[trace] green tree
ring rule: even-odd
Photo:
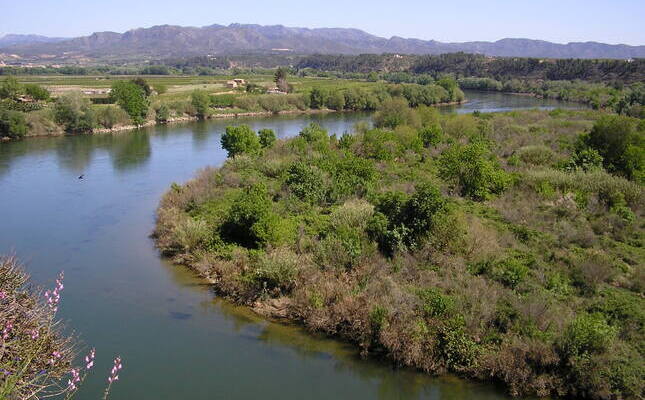
[[[62,96],[57,99],[53,109],[54,119],[58,124],[63,125],[66,132],[73,133],[89,132],[95,127],[96,123],[95,115],[91,107],[91,102],[77,93],[74,93]]]
[[[314,109],[318,109],[323,108],[326,103],[327,94],[324,90],[320,88],[314,87],[310,93],[310,107]]]
[[[25,84],[24,89],[25,93],[30,96],[35,100],[43,101],[50,99],[50,94],[48,90],[36,84]]]
[[[265,128],[258,131],[258,135],[260,144],[262,148],[269,148],[273,146],[277,140],[275,132],[271,129]]]
[[[262,247],[276,240],[276,235],[280,221],[277,215],[271,211],[272,206],[272,202],[265,184],[256,184],[246,189],[233,203],[221,228],[223,238],[231,242],[237,243],[248,248],[255,248]]]
[[[470,197],[476,200],[484,200],[489,198],[491,194],[501,193],[510,185],[511,177],[500,167],[496,158],[484,143],[477,142],[466,145],[453,145],[442,153],[438,163],[440,176],[453,184],[458,188],[461,195]]]
[[[276,71],[274,75],[274,81],[279,89],[284,92],[290,92],[291,90],[290,86],[287,81],[288,73],[288,69],[283,67],[279,67]]]
[[[146,80],[140,77],[131,80],[134,84],[138,85],[143,90],[146,97],[149,97],[152,93],[153,90]]]
[[[209,114],[210,98],[207,92],[200,90],[196,90],[191,93],[191,103],[195,109],[198,118],[202,119],[206,118]]]
[[[632,179],[642,180],[645,167],[645,123],[628,117],[613,115],[600,117],[584,140],[587,145],[598,152],[603,159],[603,164],[608,171],[620,174]]]
[[[20,138],[26,135],[28,127],[23,113],[17,111],[7,110],[0,110],[0,137]]]
[[[345,106],[345,98],[344,94],[340,91],[336,89],[326,100],[326,106],[330,109],[334,110],[339,111],[343,110]]]
[[[7,76],[0,87],[0,98],[6,98],[16,100],[22,90],[22,87],[16,78],[12,76]]]
[[[410,107],[405,99],[399,97],[395,97],[384,101],[374,117],[375,125],[378,127],[383,127],[393,129],[401,125],[409,125],[413,126],[418,124],[418,117]]]
[[[222,136],[221,141],[222,146],[227,152],[229,157],[233,157],[239,154],[246,153],[253,153],[258,151],[261,146],[258,137],[252,129],[247,125],[241,125],[239,126],[228,126],[224,135]]]
[[[144,90],[141,86],[131,81],[117,81],[112,86],[110,96],[130,117],[133,123],[140,125],[144,122],[148,112],[149,103]]]
[[[96,119],[99,124],[104,127],[109,129],[120,123],[126,123],[129,117],[125,111],[115,106],[106,106],[108,107],[103,107],[96,112]]]

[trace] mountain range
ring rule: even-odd
[[[576,42],[561,44],[539,40],[506,38],[494,42],[476,41],[472,42],[452,43],[397,37],[385,38],[369,34],[361,30],[348,28],[297,28],[278,25],[267,26],[247,24],[233,24],[226,26],[216,24],[202,27],[189,27],[165,25],[134,29],[123,33],[109,32],[97,32],[87,36],[66,39],[29,35],[6,35],[0,39],[0,53],[30,60],[47,59],[141,60],[204,55],[261,53],[322,54],[396,53],[409,54],[436,54],[458,52],[478,53],[493,56],[554,58],[608,58],[621,59],[645,57],[645,46],[616,45],[593,42]]]

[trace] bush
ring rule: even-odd
[[[293,164],[287,169],[285,182],[290,191],[299,198],[304,201],[314,204],[321,203],[325,197],[325,187],[322,172],[317,168],[302,162],[298,162]]]
[[[328,132],[319,125],[312,122],[307,126],[300,131],[299,136],[303,138],[306,142],[311,143],[316,143],[327,142],[329,138]]]
[[[25,84],[24,89],[25,93],[30,96],[35,100],[40,101],[44,101],[50,99],[50,94],[48,90],[36,84]]]
[[[273,290],[280,294],[284,294],[288,293],[293,289],[300,264],[299,258],[296,254],[289,250],[282,248],[260,255],[250,271],[243,278],[250,284],[260,290]]]
[[[602,156],[604,165],[608,171],[620,174],[630,179],[643,179],[645,166],[645,124],[632,118],[612,115],[602,117],[596,122],[585,140],[587,145],[598,152]]]
[[[236,243],[247,248],[256,248],[263,247],[276,240],[276,235],[278,231],[279,217],[271,211],[272,203],[266,187],[262,184],[257,184],[248,188],[236,198],[231,207],[221,228],[222,238],[230,242]]]
[[[438,221],[442,221],[440,217],[448,212],[447,202],[436,187],[430,184],[422,184],[417,186],[414,194],[410,196],[400,192],[388,192],[381,195],[377,198],[375,206],[375,213],[368,225],[368,232],[371,238],[377,242],[381,251],[386,255],[391,257],[398,251],[417,248],[426,238],[430,236]]]
[[[25,115],[21,112],[9,110],[0,110],[0,137],[20,138],[26,135],[28,128],[25,118]]]
[[[419,290],[418,295],[422,303],[421,308],[425,315],[430,318],[443,317],[450,314],[453,310],[454,306],[454,299],[450,296],[443,294],[438,288],[430,288],[428,289]]]
[[[601,314],[581,314],[576,317],[566,329],[560,343],[560,350],[565,358],[581,356],[592,353],[599,353],[605,351],[613,340],[617,331],[608,324]]]
[[[517,158],[526,164],[533,165],[547,165],[553,163],[555,160],[556,155],[551,149],[545,146],[539,145],[532,145],[519,148],[514,154]]]
[[[342,92],[338,91],[334,91],[331,95],[327,97],[326,102],[327,109],[328,108],[334,110],[339,111],[343,110],[345,107],[345,97]]]
[[[405,125],[416,126],[418,123],[418,117],[410,107],[405,99],[401,98],[393,98],[383,102],[378,111],[374,117],[375,126],[380,127],[393,129],[400,125]]]
[[[144,122],[148,112],[149,104],[147,97],[146,86],[143,82],[137,83],[133,81],[117,81],[112,86],[110,96],[121,108],[127,112],[134,124],[140,125]]]
[[[260,144],[262,148],[269,148],[273,146],[277,140],[275,132],[273,130],[266,128],[265,128],[258,131],[258,135]]]
[[[511,176],[501,169],[496,158],[484,143],[472,143],[468,145],[453,145],[442,154],[439,160],[439,171],[442,178],[447,180],[457,187],[461,195],[477,200],[486,200],[493,194],[498,194],[504,191],[511,183]]]
[[[208,117],[210,113],[209,111],[210,103],[210,98],[207,92],[200,90],[196,90],[191,93],[191,105],[195,108],[196,114],[199,119],[204,119]]]
[[[170,111],[167,105],[165,104],[161,104],[156,108],[155,119],[157,123],[163,124],[167,122],[170,117]]]
[[[256,153],[261,147],[258,137],[252,129],[247,125],[235,126],[230,126],[226,127],[226,131],[221,140],[221,145],[227,152],[229,157],[234,157],[239,154],[246,153]]]
[[[437,146],[442,141],[444,137],[442,127],[438,124],[432,124],[432,125],[421,128],[418,133],[419,137],[422,142],[424,147],[428,148]]]
[[[96,119],[98,123],[105,128],[109,129],[113,127],[118,124],[126,124],[129,120],[129,116],[121,109],[114,106],[107,106],[99,109],[96,113]]]
[[[70,133],[90,132],[96,126],[96,119],[89,100],[84,98],[79,94],[69,94],[58,98],[54,106],[54,118],[57,123],[63,126],[66,131]]]

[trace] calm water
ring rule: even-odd
[[[112,393],[114,399],[376,399],[504,399],[503,392],[488,385],[468,383],[455,379],[434,379],[410,370],[397,370],[377,362],[360,360],[351,346],[306,334],[300,328],[265,322],[245,310],[217,300],[201,280],[161,259],[148,236],[153,229],[155,207],[170,183],[187,181],[201,167],[220,164],[227,158],[220,146],[220,137],[226,125],[242,121],[226,120],[164,127],[113,135],[40,138],[0,144],[0,253],[14,252],[24,261],[36,284],[50,287],[59,271],[65,270],[65,287],[60,315],[85,344],[97,347],[97,367],[77,398],[100,399],[111,360],[118,353],[124,358],[124,370]],[[313,116],[275,117],[243,121],[256,128],[273,128],[280,137],[293,136],[310,121],[319,122],[331,132],[341,134],[358,121],[370,119],[367,114],[334,114]],[[472,102],[455,109],[459,112],[534,107],[551,107],[563,104],[524,97],[469,93]]]

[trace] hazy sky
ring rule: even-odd
[[[288,26],[319,27],[347,27],[358,28],[377,35],[388,37],[393,35],[444,41],[496,40],[506,37],[541,39],[562,43],[572,41],[593,41],[645,45],[645,0],[491,0],[487,1],[467,0],[422,1],[400,0],[330,0],[320,1],[294,0],[261,1],[239,0],[235,1],[199,0],[32,0],[28,1],[0,0],[0,34],[13,33],[32,33],[53,36],[75,36],[86,35],[96,31],[113,31],[122,32],[132,28],[166,24],[198,26],[235,23],[281,24]]]

